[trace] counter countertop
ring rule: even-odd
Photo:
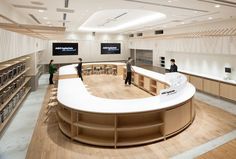
[[[59,80],[58,85],[58,92],[57,97],[59,102],[65,106],[72,109],[88,112],[101,113],[107,113],[111,114],[120,113],[126,113],[143,112],[156,110],[163,109],[175,106],[188,100],[193,97],[195,92],[195,88],[192,84],[188,83],[186,85],[182,90],[174,95],[171,95],[170,98],[161,98],[161,96],[155,96],[146,98],[134,99],[124,99],[120,100],[116,99],[108,99],[94,96],[88,92],[80,78],[73,78],[69,79],[63,79]],[[165,75],[154,72],[137,67],[134,67],[134,70],[138,73],[140,73],[148,77],[162,81],[166,83],[170,83],[167,81],[165,81]],[[76,70],[73,68],[77,65],[72,65],[64,66],[59,69],[59,75],[76,74]]]
[[[180,70],[178,71],[184,73],[188,74],[202,77],[208,79],[210,79],[222,82],[236,85],[236,81],[234,80],[225,80],[222,78],[206,74],[194,73],[188,71],[182,70]]]

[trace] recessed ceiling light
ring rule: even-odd
[[[210,20],[214,19],[212,17],[208,17],[209,21]]]
[[[185,24],[185,22],[181,22],[181,24]]]
[[[194,13],[198,13],[198,11],[194,11]]]
[[[43,19],[47,20],[48,18],[47,17],[43,17]]]
[[[49,22],[48,20],[47,24],[51,24],[50,20]]]
[[[173,2],[171,1],[173,0],[168,0],[169,3]]]
[[[214,6],[217,8],[219,8],[222,7],[218,4]]]
[[[98,17],[102,15],[102,16],[106,14],[110,13],[114,10],[104,10],[95,13],[86,21],[78,28],[81,31],[88,31],[105,32],[112,32],[124,29],[141,25],[145,25],[143,24],[148,23],[155,21],[162,20],[166,18],[166,15],[158,12],[147,11],[149,12],[147,14],[145,10],[145,14],[142,16],[140,16],[124,23],[121,23],[117,25],[111,26],[103,26],[99,25],[95,26],[90,26],[94,20]],[[135,9],[133,12],[137,12]]]
[[[43,10],[38,10],[38,12],[42,13],[43,12],[45,11]]]

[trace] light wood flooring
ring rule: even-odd
[[[193,104],[195,105],[196,111],[196,116],[194,122],[185,130],[179,134],[166,140],[142,146],[123,148],[115,149],[111,148],[97,147],[72,141],[59,131],[55,114],[51,113],[48,122],[44,124],[45,114],[45,108],[48,101],[50,88],[49,87],[37,122],[27,154],[27,159],[159,159],[163,159],[171,157],[205,143],[211,140],[223,135],[236,129],[236,116],[215,107],[210,106],[200,101],[194,100]],[[97,96],[109,98],[136,98],[150,96],[149,94],[133,86],[124,86],[124,82],[121,77],[105,76],[92,76],[84,77],[84,83],[88,85],[90,91]],[[110,81],[104,85],[103,81]],[[136,92],[138,90],[140,94]],[[235,141],[233,145],[235,146]]]
[[[236,139],[233,140],[225,144],[220,146],[217,148],[202,155],[197,158],[200,159],[235,159],[236,157]]]

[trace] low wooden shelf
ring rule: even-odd
[[[90,144],[102,146],[108,146],[117,147],[138,145],[152,142],[164,139],[166,136],[170,136],[176,134],[178,130],[192,122],[194,115],[190,115],[194,112],[192,108],[191,99],[190,100],[176,107],[167,110],[147,112],[134,113],[130,114],[103,114],[97,113],[97,114],[72,110],[70,110],[59,103],[58,111],[59,123],[59,127],[63,133],[74,140]],[[61,113],[65,108],[67,113]]]
[[[110,147],[114,146],[114,139],[107,138],[109,139],[104,138],[94,137],[83,134],[80,134],[72,139],[85,143],[99,146],[106,146]]]
[[[86,106],[86,101],[83,102],[83,108],[80,108],[81,101],[76,102],[76,106],[67,105],[61,100],[65,95],[63,89],[60,90],[60,84],[62,84],[63,88],[68,88],[67,82],[75,80],[72,78],[67,81],[63,80],[59,81],[58,98],[59,108],[59,127],[63,133],[70,137],[73,140],[89,144],[101,146],[115,147],[131,146],[149,143],[165,139],[170,136],[175,135],[191,124],[195,116],[195,113],[192,102],[193,96],[195,89],[191,84],[186,85],[187,92],[182,91],[185,98],[182,103],[182,96],[181,98],[181,102],[176,103],[175,99],[170,105],[161,107],[162,102],[166,101],[160,101],[160,106],[158,102],[161,99],[157,97],[150,97],[151,101],[157,98],[157,102],[153,105],[153,109],[146,110],[146,108],[139,105],[143,110],[139,110],[133,109],[129,111],[120,110],[117,104],[113,104],[115,109],[120,111],[113,111],[106,112],[98,110],[99,106],[103,108],[108,105],[98,105],[105,101],[110,99],[99,99],[100,103],[98,102],[96,108],[94,104],[92,110],[90,110],[91,104],[87,110]],[[164,80],[161,75],[155,76],[156,80],[135,71],[133,74],[133,83],[138,87],[154,95],[158,95],[161,90],[169,86],[168,84],[163,82]],[[60,112],[62,110],[66,110],[66,114]],[[123,70],[123,77],[127,76]],[[137,103],[132,103],[132,106],[136,106]],[[131,100],[127,101],[129,105],[132,100]],[[76,99],[75,95],[72,99]],[[158,77],[161,77],[159,82]],[[94,100],[98,99],[97,96]],[[152,105],[152,102],[148,103]],[[71,87],[72,83],[70,83]]]
[[[78,127],[90,129],[99,130],[110,131],[114,131],[115,127],[113,126],[107,125],[97,124],[93,124],[80,121],[77,122],[72,124]]]
[[[231,83],[223,80],[217,79],[212,78],[203,76],[197,75],[192,74],[183,72],[183,74],[185,74],[191,84],[193,84],[197,89],[199,91],[215,96],[232,101],[232,102],[236,102],[236,83]]]

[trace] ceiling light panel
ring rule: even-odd
[[[29,9],[42,10],[47,10],[47,8],[45,7],[34,6],[26,5],[22,5],[14,4],[12,5],[16,8]]]
[[[141,26],[147,23],[156,23],[166,18],[166,15],[158,12],[142,10],[128,9],[114,9],[112,10],[105,10],[94,13],[86,22],[79,27],[80,32],[81,31],[86,31],[107,32],[112,32],[125,29],[132,27]]]

